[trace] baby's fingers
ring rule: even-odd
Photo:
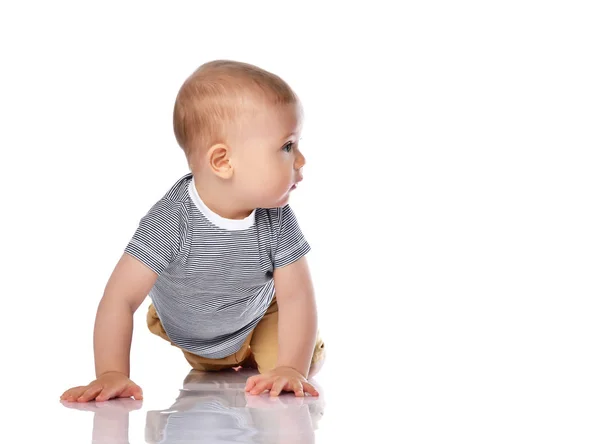
[[[102,402],[103,401],[107,401],[118,396],[121,392],[123,390],[122,387],[109,386],[105,386],[96,398],[96,401]]]
[[[72,401],[76,400],[87,388],[87,386],[78,386],[67,390],[61,396],[60,400]]]
[[[102,390],[102,386],[93,384],[95,385],[90,385],[84,393],[80,395],[77,399],[77,402],[87,402],[96,398],[96,397]]]
[[[263,380],[257,383],[254,387],[250,392],[250,393],[255,395],[263,393],[266,390],[270,389],[272,386],[272,381],[268,379],[267,380]]]
[[[142,388],[136,385],[132,392],[132,395],[135,400],[143,400],[143,393]]]
[[[269,395],[274,397],[279,395],[283,389],[287,384],[288,380],[284,377],[278,377],[273,384]]]
[[[137,385],[133,383],[129,385],[120,393],[119,397],[124,398],[128,398],[132,397],[136,400],[142,400],[143,398],[143,393],[141,388]]]
[[[254,387],[260,379],[260,376],[256,375],[258,376],[253,376],[249,378],[248,379],[245,387],[245,391],[248,392]]]
[[[294,392],[296,397],[303,397],[305,396],[303,388],[302,382],[298,380],[293,380],[290,384]]]
[[[319,394],[317,390],[316,390],[314,386],[307,382],[303,382],[302,384],[304,388],[305,391],[313,396],[319,396]]]

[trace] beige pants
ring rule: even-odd
[[[203,371],[216,371],[239,366],[257,368],[262,374],[276,367],[278,350],[278,306],[275,296],[265,315],[254,329],[248,336],[239,351],[229,356],[218,359],[205,358],[183,350],[183,354],[193,369]],[[174,346],[178,348],[168,337],[159,319],[154,306],[151,303],[147,315],[148,330],[169,342]],[[324,343],[317,331],[317,338],[311,363],[313,365],[325,356]]]

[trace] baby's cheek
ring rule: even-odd
[[[290,181],[291,183],[291,178],[287,175],[282,175],[278,178],[277,183],[277,188],[279,192],[287,192],[291,186]]]

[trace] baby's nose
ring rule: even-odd
[[[295,169],[299,170],[306,164],[306,160],[303,154],[299,152],[298,153],[298,154],[295,161]]]

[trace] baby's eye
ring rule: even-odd
[[[293,147],[293,142],[288,142],[281,148],[285,151],[288,152],[292,151]]]

